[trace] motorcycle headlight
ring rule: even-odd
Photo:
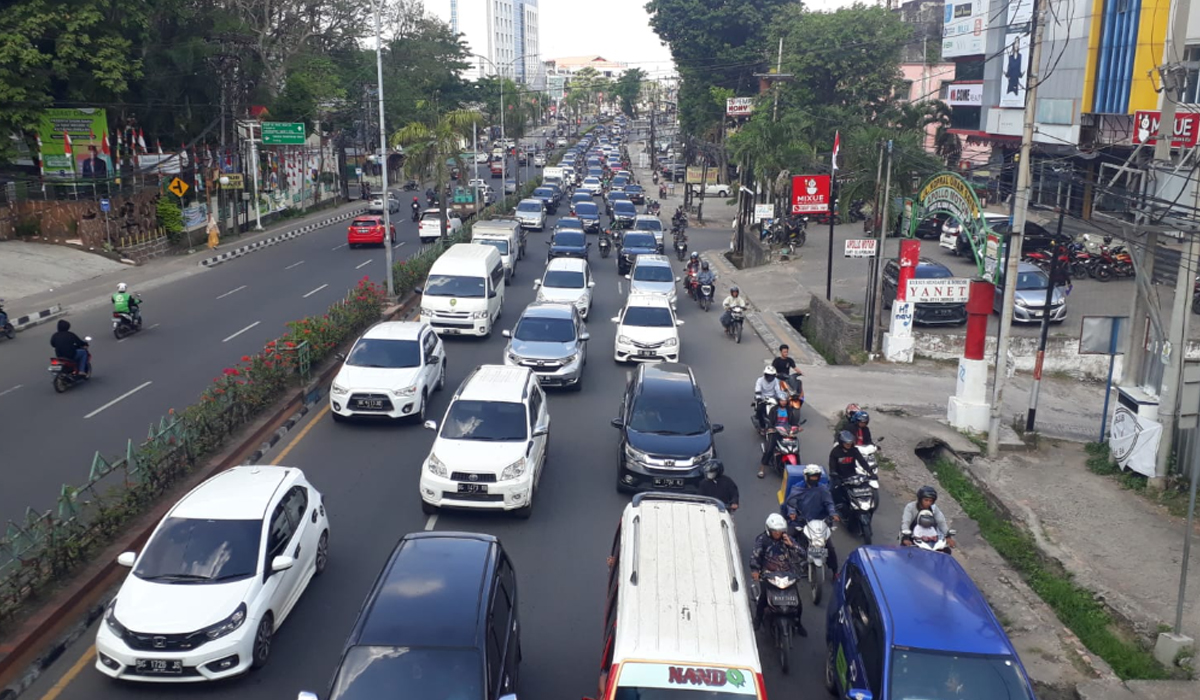
[[[471,312],[471,319],[480,319],[487,318],[489,314],[486,310],[485,311],[481,311]]]
[[[618,343],[625,344],[632,344],[632,340],[627,336],[623,335],[619,335],[617,339]]]
[[[664,347],[674,347],[678,345],[678,338],[669,338],[664,343]]]
[[[206,629],[205,634],[209,640],[214,640],[227,635],[238,629],[245,622],[247,615],[247,607],[245,603],[241,603],[230,616]]]
[[[524,459],[521,459],[509,465],[504,468],[501,473],[500,480],[510,480],[518,478],[524,474],[526,467],[526,463]]]
[[[393,391],[394,395],[400,397],[413,396],[416,392],[417,388],[414,384],[410,386],[404,387]]]
[[[338,396],[344,395],[348,393],[348,389],[334,382],[331,387],[331,393]]]
[[[427,466],[429,472],[437,476],[444,478],[448,478],[448,470],[442,461],[436,457],[436,455],[431,453],[428,459]]]

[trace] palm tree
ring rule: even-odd
[[[474,126],[483,122],[478,112],[461,109],[442,114],[432,126],[423,122],[412,122],[391,135],[391,145],[404,145],[406,154],[404,169],[407,176],[421,181],[426,177],[432,177],[442,204],[442,236],[447,234],[450,209],[445,193],[449,173],[446,165],[452,161],[461,173],[466,173],[467,169],[461,158],[462,144],[470,138]]]

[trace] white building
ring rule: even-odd
[[[545,76],[539,56],[539,21],[537,0],[426,0],[425,9],[432,15],[448,23],[453,31],[462,35],[471,52],[484,57],[470,57],[473,65],[463,77],[473,81],[481,77],[502,74],[517,82],[541,90],[545,85]]]

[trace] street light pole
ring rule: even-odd
[[[382,186],[381,187],[384,234],[386,288],[389,299],[394,300],[396,294],[393,271],[393,249],[391,236],[390,207],[390,194],[388,188],[388,153],[385,124],[382,61],[382,39],[379,0],[375,0],[374,9],[377,45],[376,49],[378,105],[380,136]]]

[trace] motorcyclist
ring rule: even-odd
[[[720,319],[721,325],[728,331],[731,321],[731,309],[737,307],[744,307],[745,303],[740,297],[740,289],[736,285],[730,287],[729,294],[722,303],[724,311]]]
[[[71,325],[67,320],[63,319],[57,322],[57,332],[50,338],[50,343],[56,352],[56,357],[70,361],[75,363],[77,372],[86,376],[90,376],[90,367],[88,361],[88,343],[70,331]]]
[[[772,398],[781,403],[785,402],[788,398],[787,390],[782,383],[778,381],[774,367],[766,366],[763,372],[763,376],[757,379],[754,387],[755,409],[756,422],[761,428],[766,426],[765,418],[766,400]]]
[[[853,416],[861,410],[858,404],[854,403],[850,403],[846,407],[844,414],[840,418],[834,429],[834,436],[836,440],[842,431],[849,431],[853,432],[857,425],[853,421]]]
[[[803,387],[801,377],[803,373],[798,370],[794,359],[789,356],[790,349],[786,343],[779,346],[779,356],[773,359],[772,364],[776,370],[777,374],[788,383],[793,392],[799,393],[803,399]]]
[[[731,512],[737,510],[739,506],[739,491],[734,481],[726,475],[723,463],[719,460],[710,460],[702,469],[704,477],[698,485],[698,491],[700,495],[716,498],[724,503]]]
[[[908,546],[913,544],[911,537],[906,536],[904,532],[912,532],[914,527],[917,523],[919,512],[929,510],[935,519],[935,526],[939,535],[945,539],[947,547],[952,548],[956,547],[956,543],[950,535],[948,522],[944,514],[936,504],[938,494],[935,488],[926,485],[918,489],[915,501],[908,503],[905,507],[901,518],[900,537],[902,545]]]
[[[696,279],[698,285],[703,285],[707,284],[713,286],[715,290],[716,275],[710,270],[710,266],[707,261],[703,261]]]
[[[140,324],[140,316],[139,303],[136,297],[128,292],[126,283],[118,283],[117,292],[112,295],[111,299],[114,313],[127,314],[131,316],[135,325]]]
[[[790,432],[793,428],[800,430],[801,421],[798,414],[798,410],[793,410],[789,396],[789,401],[782,401],[772,409],[769,422],[770,429],[765,435],[763,454],[757,476],[761,478],[765,478],[765,468],[771,465],[780,436],[779,428]]]
[[[788,534],[786,521],[779,513],[771,513],[766,520],[766,530],[756,537],[749,564],[752,578],[755,582],[760,581],[762,572],[778,571],[795,572],[795,561],[800,555],[800,549]],[[761,587],[755,611],[754,624],[756,629],[760,628],[767,604],[765,589]],[[796,617],[797,633],[804,638],[808,633],[801,622],[802,604],[798,602]]]
[[[684,285],[690,296],[695,297],[695,293],[696,277],[700,271],[701,263],[698,252],[694,251],[690,253],[689,260],[685,267]]]
[[[855,443],[854,435],[848,431],[842,431],[838,437],[838,442],[831,451],[829,457],[829,472],[832,483],[832,491],[835,502],[839,505],[845,505],[845,492],[841,482],[845,479],[855,475],[859,466],[870,474],[869,465]]]
[[[854,435],[857,445],[862,446],[866,446],[874,444],[869,424],[869,412],[862,410],[855,413],[851,418],[853,427],[849,431]]]
[[[804,524],[812,520],[824,520],[829,519],[835,522],[840,522],[829,488],[821,482],[824,472],[819,465],[809,464],[803,470],[804,482],[795,486],[789,493],[784,505],[787,517],[801,542],[801,547],[807,547],[807,541],[803,533]],[[828,556],[828,563],[831,571],[837,571],[837,557],[831,538],[826,541]]]

